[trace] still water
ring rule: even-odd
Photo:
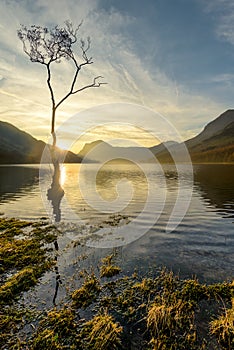
[[[145,166],[144,171],[134,164],[109,164],[102,168],[96,173],[96,164],[83,165],[83,172],[80,164],[66,164],[61,171],[61,185],[65,193],[60,205],[61,215],[61,226],[64,230],[64,234],[59,240],[60,248],[71,247],[60,255],[60,273],[67,276],[73,274],[76,268],[74,263],[82,252],[80,247],[72,248],[70,242],[75,238],[77,228],[72,227],[71,222],[80,225],[100,225],[114,215],[121,214],[131,222],[134,218],[139,218],[137,224],[143,228],[148,228],[147,223],[153,220],[153,225],[142,237],[118,249],[120,262],[125,272],[132,273],[136,267],[143,275],[148,269],[164,265],[184,277],[198,276],[201,281],[211,282],[232,279],[234,275],[234,164],[208,164],[194,165],[194,180],[192,188],[185,165],[182,179],[179,184],[177,171],[170,165],[166,165],[161,169],[155,170],[150,164]],[[35,165],[18,166],[0,166],[0,211],[2,215],[26,219],[38,219],[42,217],[51,217],[52,210],[46,196],[50,180],[49,171],[47,165],[39,176],[39,166]],[[176,229],[171,232],[166,230],[167,223],[171,214],[177,198],[179,185],[185,193],[181,203],[188,200],[186,192],[189,187],[192,191],[192,197],[189,203],[188,211]],[[88,263],[95,267],[100,258],[109,253],[110,249],[84,247],[85,253],[90,255]],[[149,180],[155,185],[155,195],[150,197]],[[144,216],[139,217],[147,201],[151,201]],[[128,233],[128,220],[121,222]]]

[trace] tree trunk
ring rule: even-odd
[[[56,110],[54,106],[52,109],[52,115],[51,134],[53,139],[51,147],[51,158],[53,165],[54,169],[51,186],[48,190],[47,193],[47,197],[49,201],[50,199],[53,209],[53,213],[55,221],[58,222],[61,220],[61,213],[60,206],[61,200],[64,195],[64,191],[61,186],[60,183],[60,177],[61,173],[60,172],[59,155],[56,148],[56,143],[55,122],[55,114]]]
[[[53,147],[56,147],[56,140],[55,125],[55,117],[56,109],[54,105],[52,108],[52,116],[51,129],[51,133],[53,140],[53,144],[52,142]]]

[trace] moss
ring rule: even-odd
[[[12,233],[12,235],[19,231],[21,229],[31,225],[33,223],[29,222],[20,220],[13,218],[9,219],[5,218],[0,218],[0,231],[8,230],[6,231],[9,233],[13,232]]]
[[[117,266],[111,265],[107,265],[109,266],[102,265],[100,270],[100,274],[101,278],[103,277],[107,277],[109,278],[114,276],[120,273],[121,272],[121,268]]]
[[[31,322],[36,317],[36,313],[32,310],[18,307],[14,306],[5,308],[1,308],[0,313],[0,349],[28,349],[22,345],[26,345],[23,340],[19,339],[18,332],[21,326],[25,324],[25,322]]]
[[[211,285],[207,286],[208,294],[209,292],[210,297],[217,298],[221,298],[231,300],[232,297],[234,297],[234,281],[231,283],[225,282]]]
[[[9,268],[21,268],[28,265],[36,265],[42,263],[46,258],[46,251],[42,247],[42,243],[37,240],[33,239],[23,239],[17,240],[15,239],[7,240],[2,239],[0,242],[0,261],[2,264],[1,272],[5,271]]]
[[[37,334],[31,345],[31,349],[34,350],[61,350],[65,348],[63,346],[59,344],[58,334],[56,333],[52,330],[48,329],[44,329],[41,333]]]
[[[38,280],[46,270],[50,269],[54,262],[48,255],[49,247],[45,248],[45,243],[52,242],[55,238],[55,233],[51,233],[52,227],[34,227],[33,223],[12,219],[0,218],[0,275],[2,284],[0,287],[1,304],[6,303],[10,303],[18,296],[20,292],[28,290],[32,286],[36,284]],[[8,274],[12,275],[9,279],[5,279]],[[28,227],[26,232],[22,229]]]
[[[46,270],[50,269],[54,262],[49,256],[50,244],[56,242],[57,232],[55,228],[46,224],[22,222],[14,219],[9,220],[2,218],[0,222],[0,290],[1,307],[0,312],[0,348],[4,346],[10,349],[82,349],[86,350],[97,349],[127,349],[134,348],[175,350],[221,348],[230,350],[233,346],[233,305],[230,309],[230,302],[234,295],[234,283],[224,283],[209,285],[201,284],[195,279],[182,280],[166,269],[162,269],[155,278],[146,277],[142,278],[137,275],[119,277],[106,281],[101,277],[113,277],[121,271],[120,267],[113,265],[114,253],[103,259],[100,268],[100,278],[93,273],[84,272],[81,276],[84,280],[80,288],[73,292],[67,305],[60,305],[60,309],[53,309],[47,312],[40,323],[32,322],[36,328],[32,332],[30,340],[26,338],[22,340],[18,337],[20,328],[24,326],[25,317],[14,301],[20,294],[35,285]],[[87,311],[82,310],[82,320],[79,316],[80,308],[86,309],[90,305]],[[27,318],[27,326],[31,323]]]
[[[189,279],[191,280],[186,280],[183,282],[182,289],[179,294],[183,297],[182,298],[186,300],[194,303],[197,304],[201,299],[208,298],[210,294],[209,295],[209,290],[208,290],[206,285],[203,285],[199,283],[196,279]]]
[[[17,331],[17,327],[18,325],[22,320],[22,313],[21,313],[16,310],[12,310],[8,309],[3,312],[3,310],[0,311],[0,348],[1,348],[6,345],[7,341],[9,340],[10,336],[12,333]]]
[[[194,312],[193,303],[187,299],[187,294],[179,293],[177,287],[179,286],[178,279],[173,277],[173,273],[169,272],[165,280],[164,287],[156,295],[155,299],[149,307],[147,313],[147,325],[151,338],[150,344],[156,349],[193,349],[196,345],[196,330],[194,322]],[[164,270],[163,272],[164,276],[166,273]]]
[[[8,279],[0,288],[0,303],[8,301],[9,303],[15,296],[15,295],[22,291],[26,291],[27,290],[32,286],[36,284],[37,280],[33,269],[28,267],[23,269]]]
[[[92,274],[86,277],[84,282],[80,289],[75,290],[72,294],[73,305],[77,308],[81,308],[81,307],[85,308],[91,304],[97,297],[101,290],[101,287],[99,282],[96,276],[92,273]]]
[[[78,326],[75,320],[75,315],[73,309],[68,309],[65,307],[59,311],[54,309],[48,312],[47,316],[41,321],[37,332],[33,338],[30,343],[32,349],[38,350],[43,349],[65,349],[69,348],[70,349],[73,345],[76,350],[78,345],[77,338],[77,332]]]
[[[104,277],[105,277],[109,278],[114,276],[120,273],[121,272],[121,268],[118,266],[112,265],[112,260],[114,256],[114,254],[112,254],[102,259],[102,263],[100,270],[100,274],[101,278]]]
[[[232,300],[232,307],[229,309],[225,309],[225,313],[222,315],[218,317],[220,318],[213,320],[210,324],[210,328],[211,334],[214,334],[217,338],[219,343],[223,349],[229,350],[234,349],[234,297]]]
[[[18,298],[21,292],[27,291],[38,282],[38,280],[47,270],[51,268],[54,263],[53,259],[48,256],[49,250],[47,244],[53,242],[56,238],[55,232],[52,226],[45,226],[41,227],[41,223],[34,224],[34,223],[12,219],[0,218],[0,304],[1,308],[0,313],[0,346],[9,344],[9,349],[13,348],[22,349],[23,343],[17,339],[16,335],[18,331],[23,325],[26,319],[26,311],[18,311],[19,307],[13,301]]]
[[[54,330],[60,337],[63,337],[69,335],[71,331],[75,329],[76,326],[74,312],[70,309],[65,308],[59,311],[55,310],[55,309],[49,312],[47,317],[46,326],[48,326]]]
[[[156,285],[155,281],[151,278],[143,278],[140,282],[136,282],[133,286],[133,289],[135,289],[139,291],[144,294],[147,294],[154,290],[155,290]]]
[[[36,226],[34,225],[36,224],[32,225],[33,229],[31,233],[31,235],[34,239],[47,244],[55,242],[56,238],[57,240],[58,230],[54,227],[56,226],[51,225],[44,227],[40,225],[41,226]]]

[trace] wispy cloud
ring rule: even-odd
[[[211,118],[211,116],[223,111],[224,106],[209,98],[192,93],[187,88],[170,77],[159,67],[146,64],[151,61],[152,45],[156,51],[157,45],[147,38],[150,50],[139,53],[136,49],[134,40],[137,40],[137,33],[132,32],[136,27],[137,19],[133,15],[121,12],[113,8],[105,9],[101,7],[101,1],[95,0],[80,1],[82,0],[56,1],[38,0],[33,2],[12,0],[10,1],[1,1],[0,6],[1,27],[0,32],[0,53],[1,59],[0,70],[1,98],[0,113],[2,119],[12,122],[39,137],[47,137],[49,131],[50,109],[50,100],[46,84],[46,73],[40,65],[31,63],[23,52],[21,43],[15,34],[21,23],[28,25],[34,24],[45,25],[61,24],[67,19],[71,19],[74,24],[79,24],[82,19],[85,19],[80,32],[82,37],[91,36],[92,42],[90,53],[94,58],[94,64],[88,67],[87,73],[81,75],[78,83],[79,87],[92,80],[94,76],[103,75],[108,84],[99,89],[90,89],[68,100],[66,104],[58,111],[57,125],[59,125],[70,116],[82,110],[102,103],[125,102],[135,103],[147,106],[164,115],[179,129],[184,138],[195,132]],[[69,64],[55,66],[55,73],[53,77],[57,96],[62,96],[71,80],[72,68]],[[37,128],[39,118],[41,127]]]
[[[206,11],[213,15],[216,23],[216,33],[218,37],[222,40],[226,41],[234,45],[234,2],[231,0],[214,0],[210,2],[209,2],[202,0],[203,3],[205,7],[204,7]]]

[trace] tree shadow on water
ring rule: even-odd
[[[61,206],[61,201],[64,195],[64,191],[60,183],[61,172],[60,169],[59,162],[54,163],[54,173],[52,179],[51,187],[48,189],[47,194],[47,199],[51,202],[53,210],[53,215],[55,222],[60,222],[61,220],[61,211],[60,204]]]
[[[61,221],[61,211],[60,204],[61,206],[61,201],[64,195],[64,191],[62,187],[60,182],[61,174],[60,168],[59,161],[55,161],[53,165],[54,167],[54,171],[52,179],[51,187],[48,189],[47,194],[47,198],[51,203],[53,209],[53,213],[54,221],[57,223]],[[60,284],[62,284],[61,278],[58,267],[58,255],[59,247],[57,239],[54,241],[55,257],[55,272],[56,278],[55,291],[53,297],[53,303],[55,307],[56,305],[56,301]]]

